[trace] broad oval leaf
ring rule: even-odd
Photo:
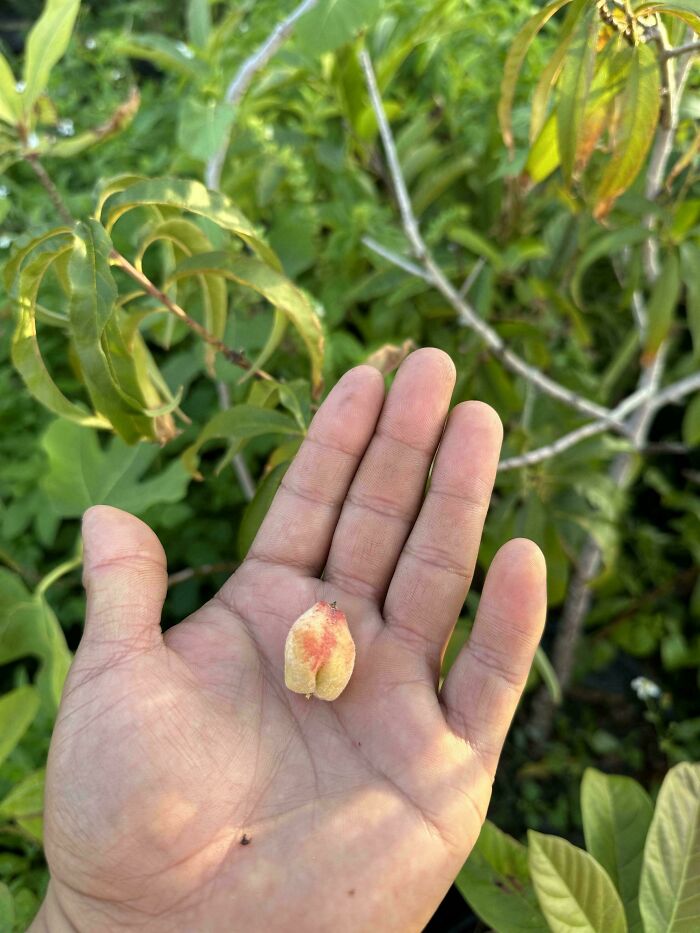
[[[324,344],[324,336],[320,321],[309,298],[280,272],[253,258],[218,251],[202,255],[196,255],[182,262],[173,273],[172,280],[189,275],[218,275],[254,290],[285,315],[300,335],[308,351],[311,363],[312,385],[316,391],[320,388],[322,376],[321,372]],[[276,320],[274,327],[279,327]]]
[[[296,43],[302,51],[313,56],[332,51],[351,40],[360,29],[370,26],[382,11],[382,0],[320,0],[317,4],[299,20],[296,29]]]
[[[647,838],[640,887],[640,909],[646,931],[656,933],[696,933],[700,914],[700,783],[700,765],[683,762],[673,767],[666,776],[658,796],[655,812]]]
[[[639,886],[645,841],[653,813],[653,805],[648,793],[630,777],[607,775],[593,768],[586,768],[581,785],[581,809],[587,850],[607,872],[621,896],[630,933],[643,933],[638,901]]]
[[[80,0],[46,0],[42,14],[30,31],[27,39],[23,75],[25,87],[21,97],[23,111],[27,116],[31,111],[34,103],[46,88],[52,68],[63,56],[68,46],[80,5]]]
[[[652,142],[659,118],[661,93],[659,68],[656,56],[650,45],[640,45],[634,48],[628,79],[620,101],[622,114],[613,142],[612,153],[604,170],[595,194],[594,216],[600,221],[608,214],[616,199],[631,186],[640,171]]]
[[[501,933],[545,933],[549,929],[537,901],[530,877],[526,848],[487,820],[483,826],[476,845],[455,881],[457,888],[472,908],[486,924]]]
[[[263,260],[276,269],[280,269],[280,263],[275,253],[256,231],[248,219],[222,194],[209,190],[201,183],[193,180],[170,178],[159,178],[142,180],[122,188],[114,193],[103,193],[101,211],[106,214],[105,227],[109,232],[120,217],[129,211],[140,206],[154,205],[171,207],[205,217],[239,237]]]
[[[535,13],[522,28],[516,37],[509,50],[505,63],[498,107],[498,117],[502,135],[507,146],[512,152],[513,146],[513,141],[511,117],[512,108],[518,77],[530,45],[539,31],[554,14],[572,0],[555,0]]]
[[[39,709],[39,696],[34,686],[26,685],[0,696],[0,764],[2,764],[19,742],[27,729],[34,719]]]
[[[570,933],[573,928],[579,933],[626,933],[627,927],[622,902],[609,876],[592,856],[562,838],[529,831],[529,867],[540,905],[552,933]]]

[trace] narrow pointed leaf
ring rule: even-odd
[[[573,178],[581,128],[583,122],[594,71],[597,49],[597,37],[600,27],[596,7],[590,6],[577,23],[563,66],[559,85],[559,103],[557,109],[558,146],[564,178],[569,182]]]
[[[16,90],[16,80],[7,59],[0,52],[0,120],[6,123],[14,126],[17,122],[21,108],[20,107],[20,97]]]
[[[660,108],[660,75],[655,53],[649,45],[640,45],[635,48],[628,79],[621,101],[622,114],[612,153],[606,166],[596,192],[594,214],[599,221],[608,214],[616,199],[631,186],[643,165],[657,126]]]
[[[63,56],[68,46],[80,5],[80,0],[46,0],[42,14],[29,32],[26,44],[23,75],[25,86],[21,99],[24,113],[29,114],[36,100],[46,89],[52,68]]]
[[[529,47],[537,34],[549,19],[571,0],[555,0],[536,12],[519,32],[511,46],[505,63],[498,107],[498,117],[502,135],[505,142],[509,149],[513,150],[513,142],[511,114],[517,81]]]
[[[647,310],[647,330],[644,348],[646,358],[652,358],[668,335],[674,320],[680,294],[680,266],[677,253],[673,251],[665,255],[661,272],[653,288]]]

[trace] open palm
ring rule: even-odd
[[[366,366],[351,371],[339,382],[317,414],[244,564],[209,604],[162,636],[160,614],[167,583],[165,555],[153,533],[136,518],[99,506],[85,517],[87,623],[67,684],[49,758],[46,810],[46,849],[53,880],[36,929],[187,931],[411,931],[423,928],[473,846],[484,818],[500,749],[527,675],[544,619],[544,564],[538,549],[528,541],[511,541],[496,557],[487,578],[472,636],[438,692],[441,656],[468,591],[502,440],[498,417],[477,401],[458,405],[445,423],[454,382],[453,363],[437,350],[422,350],[405,361],[386,400],[381,375]],[[284,687],[283,644],[293,620],[319,599],[334,600],[345,613],[358,650],[355,671],[345,692],[333,704],[292,694]]]

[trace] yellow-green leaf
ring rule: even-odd
[[[509,149],[513,150],[513,141],[511,117],[512,108],[518,77],[530,45],[539,31],[552,16],[571,0],[554,0],[535,13],[519,32],[509,50],[505,63],[498,107],[498,117],[502,135],[505,142]]]
[[[25,685],[0,696],[0,763],[1,765],[19,742],[39,710],[39,695],[33,686]]]
[[[564,178],[570,182],[574,174],[580,132],[588,102],[588,97],[594,72],[597,48],[597,37],[601,26],[595,6],[590,6],[578,22],[565,58],[559,83],[559,101],[557,112],[558,146]]]
[[[660,108],[660,78],[658,65],[654,51],[649,45],[640,45],[635,48],[625,89],[621,99],[622,115],[613,145],[612,152],[596,191],[594,214],[598,220],[606,216],[619,196],[631,186],[643,165],[657,126]]]
[[[562,838],[529,831],[529,868],[541,908],[552,933],[570,933],[575,930],[579,933],[626,933],[627,927],[622,902],[608,874],[592,856]]]
[[[640,907],[646,933],[696,933],[700,914],[700,783],[700,764],[683,763],[675,766],[668,772],[660,790],[653,819],[647,838],[640,887]]]
[[[538,183],[544,180],[557,169],[560,163],[556,111],[549,116],[530,150],[525,167],[525,174],[533,183]]]
[[[29,33],[26,44],[23,75],[25,86],[21,99],[24,113],[29,114],[36,100],[46,88],[52,68],[63,56],[68,46],[80,5],[80,0],[46,0],[42,14]]]

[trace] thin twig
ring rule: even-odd
[[[237,569],[238,563],[227,561],[207,564],[197,567],[184,569],[173,573],[168,576],[168,586],[172,587],[197,577],[226,572],[231,573]]]
[[[112,249],[109,255],[122,270],[141,286],[144,292],[154,298],[177,317],[206,343],[211,346],[224,356],[228,361],[245,370],[252,370],[257,378],[265,380],[272,380],[272,376],[263,370],[254,368],[250,360],[241,352],[231,348],[188,315],[186,311],[170,299],[168,295],[160,289],[116,250]]]
[[[300,18],[318,4],[319,0],[303,0],[292,13],[280,22],[257,50],[245,60],[228,86],[224,100],[233,107],[237,106],[245,95],[256,73],[263,69],[280,48]],[[225,136],[218,150],[207,163],[205,177],[207,187],[213,190],[218,189],[224,164],[230,141],[230,130]]]
[[[432,256],[420,232],[400,164],[393,135],[385,113],[371,59],[367,51],[360,52],[360,59],[387,160],[404,230],[413,252],[423,269],[420,277],[429,282],[443,295],[455,310],[461,323],[479,335],[491,352],[509,369],[535,385],[544,393],[587,415],[600,419],[611,419],[611,411],[561,385],[536,368],[526,362],[509,348],[497,332],[481,318],[471,304],[456,290]],[[391,252],[382,247],[382,255],[390,261]],[[400,267],[406,269],[406,261],[401,257]]]
[[[231,462],[244,495],[247,501],[251,501],[255,497],[256,486],[242,453],[236,453]],[[216,385],[219,405],[222,410],[228,410],[231,406],[231,401],[229,387],[223,380],[217,380]]]
[[[28,163],[35,173],[39,181],[46,191],[57,213],[66,224],[71,227],[75,225],[76,220],[70,212],[66,204],[51,178],[40,161],[36,153],[26,152],[23,159]]]
[[[687,55],[685,54],[692,55],[696,53],[700,53],[700,42],[692,42],[679,46],[664,50],[663,57],[666,60],[677,57]]]
[[[483,257],[479,257],[475,263],[469,274],[468,274],[459,290],[458,295],[463,299],[468,295],[486,264]]]

